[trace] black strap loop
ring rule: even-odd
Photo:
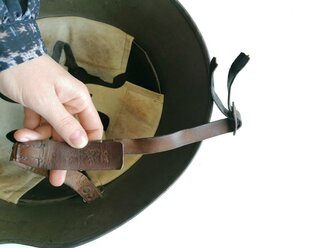
[[[71,69],[79,67],[76,61],[70,46],[69,44],[62,41],[57,41],[54,46],[53,50],[52,57],[55,61],[59,63],[62,52],[64,50],[66,58],[65,66],[66,66]]]
[[[229,71],[228,76],[227,83],[228,95],[227,106],[228,104],[228,109],[231,110],[231,104],[230,100],[231,96],[231,88],[234,81],[237,75],[245,66],[248,62],[249,60],[249,56],[243,53],[240,53],[239,55],[232,64]]]
[[[210,65],[210,77],[211,93],[214,101],[217,106],[221,112],[233,122],[234,128],[233,134],[235,135],[236,131],[241,127],[242,123],[241,117],[239,111],[236,110],[234,102],[231,103],[231,88],[234,81],[237,75],[245,66],[249,60],[249,56],[241,52],[238,57],[234,61],[231,66],[229,70],[227,84],[228,95],[227,98],[227,109],[224,105],[219,97],[215,91],[213,78],[213,74],[218,65],[215,57],[211,60]]]

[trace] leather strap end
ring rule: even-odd
[[[68,171],[66,176],[65,183],[67,185],[73,189],[83,198],[86,203],[90,203],[95,200],[101,198],[102,198],[102,193],[85,175],[80,172],[76,171]]]
[[[81,149],[76,149],[63,142],[58,142],[51,140],[42,140],[38,141],[32,141],[24,143],[17,143],[13,145],[10,161],[11,160],[31,167],[49,170],[117,170],[122,168],[123,164],[123,144],[119,142],[110,140],[104,141],[93,141],[88,143],[88,145]]]

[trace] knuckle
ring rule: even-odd
[[[66,116],[65,116],[61,118],[62,119],[58,121],[58,124],[56,129],[61,130],[66,130],[71,129],[71,127],[75,125],[74,117],[70,115]]]
[[[90,102],[90,94],[88,89],[86,85],[84,84],[80,84],[78,87],[78,96],[81,100],[82,102],[86,104]]]
[[[88,89],[86,85],[82,83],[80,83],[78,87],[83,94],[88,94]]]

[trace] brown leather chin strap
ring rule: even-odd
[[[201,141],[215,136],[234,131],[236,125],[229,119],[223,119],[193,128],[183,130],[167,135],[155,137],[134,139],[110,140],[91,141],[83,149],[76,149],[71,147],[65,143],[52,140],[46,140],[32,141],[24,143],[16,143],[13,147],[11,161],[15,161],[36,169],[51,170],[114,170],[121,169],[123,165],[123,154],[150,154],[168,151],[193,143]]]
[[[216,136],[231,132],[235,133],[241,126],[241,117],[234,104],[230,105],[230,97],[231,87],[234,80],[239,71],[245,66],[249,59],[247,55],[241,53],[233,63],[229,71],[228,78],[228,108],[225,108],[219,97],[217,95],[214,90],[212,75],[217,65],[215,59],[212,59],[210,66],[210,74],[211,90],[214,101],[220,110],[227,118],[208,123],[200,126],[186,129],[170,134],[161,136],[135,139],[93,141],[89,142],[87,146],[81,149],[74,149],[65,143],[52,140],[44,140],[21,143],[14,144],[10,160],[18,163],[26,168],[30,168],[35,172],[39,174],[45,174],[45,171],[58,169],[70,171],[67,176],[66,184],[75,190],[88,202],[101,197],[100,191],[89,181],[87,177],[77,170],[114,170],[121,169],[123,165],[123,158],[124,154],[149,154],[163,152],[171,150]]]

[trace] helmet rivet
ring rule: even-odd
[[[91,189],[89,187],[85,186],[84,188],[83,186],[83,193],[86,194],[90,193]]]

